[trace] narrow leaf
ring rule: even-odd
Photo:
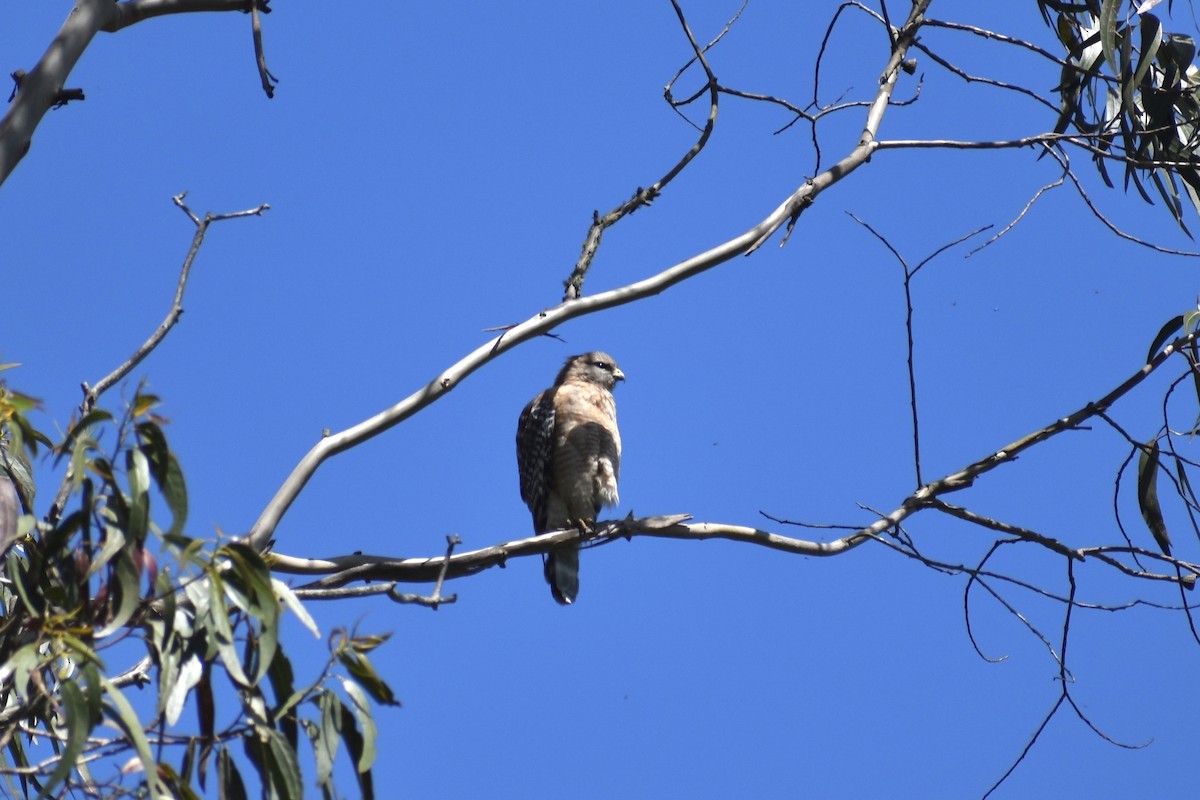
[[[112,618],[104,628],[95,634],[97,639],[105,637],[122,628],[130,619],[138,608],[140,601],[140,583],[137,570],[128,551],[122,550],[114,560],[109,587],[110,596],[115,607]]]
[[[1149,70],[1157,54],[1162,41],[1163,26],[1158,18],[1152,14],[1142,14],[1140,20],[1140,32],[1141,36],[1140,49],[1140,61],[1132,82],[1133,87],[1140,86],[1143,79]]]
[[[165,789],[162,785],[157,772],[157,766],[143,728],[132,706],[119,689],[103,676],[99,677],[105,691],[107,715],[123,732],[133,747],[141,764],[151,798],[167,795]]]
[[[303,785],[295,750],[278,730],[270,729],[268,733],[268,745],[275,778],[280,797],[298,800],[303,797]]]
[[[1179,315],[1169,321],[1162,327],[1150,346],[1146,361],[1147,364],[1151,363],[1161,350],[1169,338],[1171,338],[1183,327],[1184,321],[1183,315]]]
[[[227,749],[223,747],[219,750],[217,758],[217,773],[219,781],[218,796],[221,800],[248,800],[248,796],[240,774]]]
[[[1163,552],[1169,556],[1171,543],[1162,514],[1157,493],[1157,481],[1160,453],[1157,438],[1148,442],[1140,452],[1138,467],[1138,502],[1141,513],[1150,531]]]
[[[1120,70],[1116,56],[1116,22],[1117,14],[1121,5],[1121,0],[1103,0],[1099,20],[1099,31],[1102,49],[1105,58],[1113,72],[1119,76]]]
[[[173,685],[169,687],[164,709],[167,723],[172,726],[177,723],[184,708],[188,693],[200,680],[203,674],[203,664],[198,656],[194,652],[179,666],[177,676]]]
[[[356,765],[360,764],[365,755],[365,746],[364,739],[356,727],[351,711],[339,699],[335,710],[338,714],[337,726],[350,756]],[[369,769],[362,771],[356,770],[355,774],[358,780],[361,797],[365,800],[374,800],[372,774]]]
[[[369,702],[362,688],[353,681],[343,678],[341,680],[344,689],[352,702],[351,709],[359,724],[362,738],[361,751],[356,754],[356,768],[360,773],[369,771],[376,758],[376,750],[375,743],[377,730],[372,717]]]
[[[272,577],[271,584],[275,594],[296,616],[301,623],[313,634],[315,638],[320,638],[320,631],[315,621],[288,585],[279,579]]]
[[[74,681],[66,681],[62,683],[60,697],[66,713],[67,733],[67,742],[59,756],[59,760],[54,771],[39,793],[38,798],[46,798],[68,777],[82,751],[91,727],[87,702],[81,689]]]

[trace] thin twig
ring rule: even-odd
[[[582,246],[581,253],[571,274],[564,282],[564,303],[582,297],[582,287],[600,245],[604,232],[625,217],[643,207],[651,204],[661,192],[703,149],[709,140],[714,129],[717,116],[719,98],[718,83],[704,55],[704,50],[696,42],[677,0],[671,0],[681,26],[693,49],[694,58],[701,66],[707,77],[706,87],[710,96],[709,114],[705,125],[698,139],[677,163],[661,178],[648,188],[638,187],[631,198],[602,216],[597,211],[593,213],[593,220]],[[670,95],[670,83],[664,90],[668,103],[675,107]],[[725,33],[723,32],[707,46],[712,47]]]
[[[1065,174],[1054,181],[1041,187],[1025,205],[1017,216],[1002,229],[984,243],[968,252],[965,257],[969,258],[997,241],[1014,228],[1026,215],[1039,198],[1048,191],[1063,185],[1066,178]]]
[[[155,350],[179,320],[184,311],[182,302],[192,267],[210,225],[215,222],[252,216],[260,216],[271,207],[265,203],[251,209],[214,215],[209,213],[200,219],[184,202],[187,192],[172,197],[173,201],[196,226],[196,231],[182,265],[171,305],[165,317],[148,339],[139,346],[129,358],[93,385],[83,382],[81,386],[84,397],[78,410],[81,418],[93,411],[100,396],[124,378]],[[69,472],[63,478],[47,518],[51,524],[56,523],[69,494],[73,477]]]

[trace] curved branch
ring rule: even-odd
[[[209,11],[249,11],[252,1],[258,1],[260,10],[268,10],[263,0],[131,0],[115,3],[110,0],[78,0],[52,42],[34,68],[22,77],[8,110],[0,121],[0,185],[6,180],[30,148],[34,132],[47,111],[61,100],[66,79],[98,31],[113,32],[148,18],[170,14]]]
[[[73,9],[37,65],[23,77],[7,112],[0,121],[0,185],[5,180],[30,148],[33,133],[47,111],[55,104],[69,74],[95,35],[112,13],[114,4],[105,0],[80,0]]]
[[[656,295],[675,285],[734,258],[754,251],[788,220],[794,221],[816,196],[866,163],[876,148],[875,139],[905,55],[919,27],[923,12],[931,0],[919,0],[914,6],[881,77],[879,92],[869,111],[860,141],[843,159],[829,169],[808,180],[759,223],[738,236],[641,281],[585,298],[566,301],[551,309],[545,310],[480,346],[401,402],[339,433],[324,437],[302,458],[262,512],[245,540],[254,548],[264,550],[285,513],[322,463],[327,459],[380,434],[440,399],[476,370],[508,350],[556,328],[567,321]]]

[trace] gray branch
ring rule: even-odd
[[[32,70],[21,74],[19,85],[7,112],[0,121],[0,185],[4,182],[29,150],[34,132],[48,110],[63,101],[65,81],[98,31],[114,32],[146,19],[163,15],[207,11],[246,11],[250,9],[250,0],[131,0],[115,3],[110,0],[78,0],[47,50]],[[82,93],[75,92],[75,99],[81,99]]]
[[[882,73],[878,92],[870,107],[860,140],[850,153],[831,168],[804,182],[762,221],[736,237],[640,281],[602,293],[568,301],[534,315],[471,352],[404,400],[345,430],[321,438],[299,462],[260,515],[246,539],[250,545],[262,551],[273,536],[281,519],[323,462],[390,429],[442,398],[472,373],[510,349],[549,332],[569,320],[599,312],[659,294],[669,288],[739,256],[753,252],[784,224],[795,220],[818,195],[868,162],[876,147],[876,137],[904,59],[931,0],[918,0],[897,38],[897,43]]]

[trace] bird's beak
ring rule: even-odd
[[[620,381],[625,381],[625,375],[619,368],[615,368],[612,373],[615,380]]]

